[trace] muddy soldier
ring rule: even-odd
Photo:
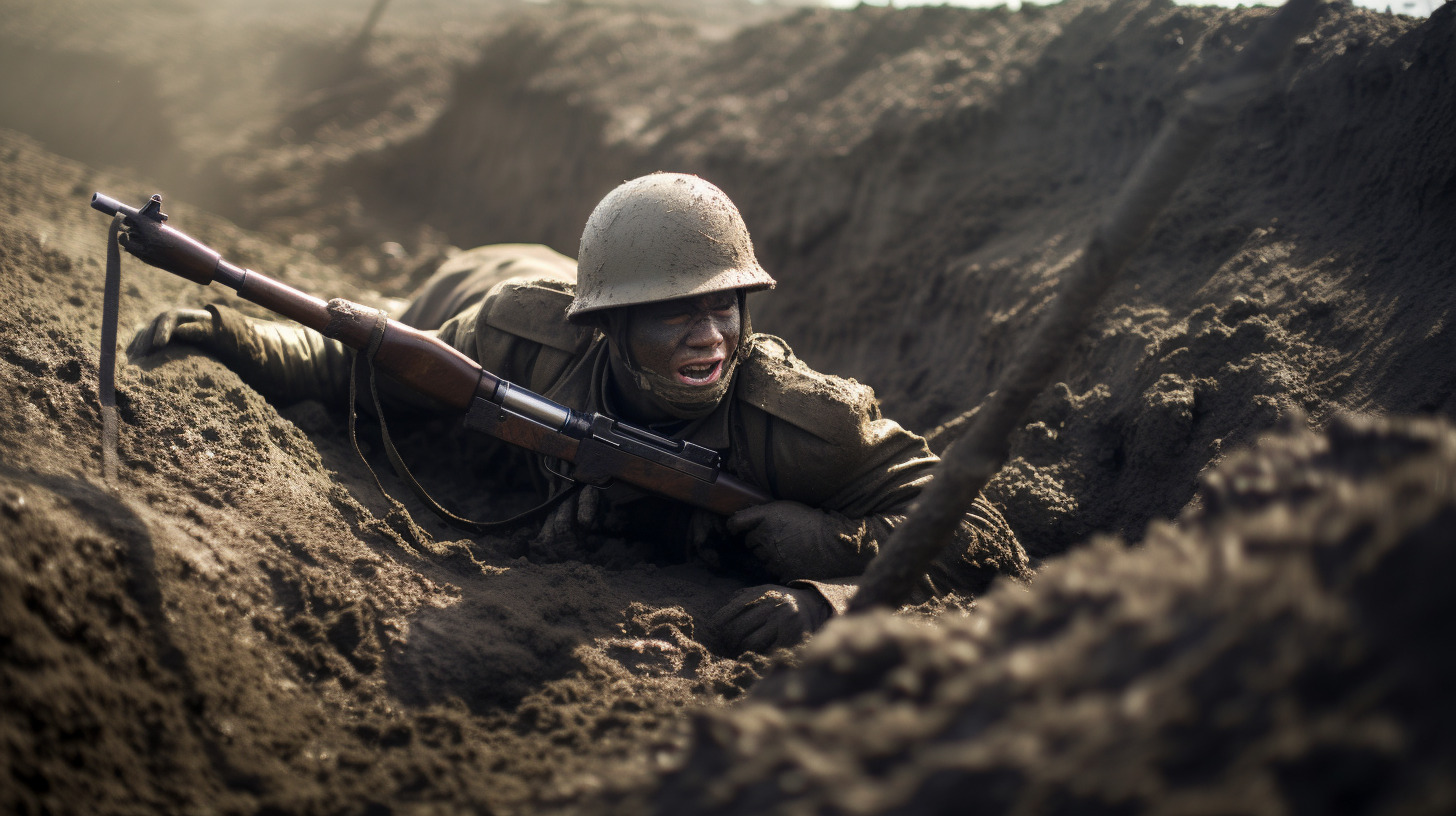
[[[936,460],[923,438],[882,417],[869,387],[811,370],[778,338],[752,331],[745,295],[776,283],[757,261],[746,227],[735,205],[717,187],[695,176],[657,173],[625,183],[606,195],[589,218],[580,241],[578,264],[544,246],[487,246],[456,257],[428,282],[399,320],[440,337],[497,375],[576,410],[600,412],[719,451],[731,473],[766,490],[776,500],[723,518],[624,486],[578,489],[549,516],[532,544],[534,558],[578,558],[605,540],[634,541],[665,562],[698,559],[760,584],[741,590],[712,621],[725,647],[760,651],[796,643],[836,611],[842,611],[858,577],[926,481]],[[132,343],[134,356],[178,340],[209,350],[275,401],[345,401],[354,351],[299,326],[248,319],[224,306],[175,311],[160,314]],[[997,573],[1024,574],[1027,559],[999,512],[980,499],[961,522],[958,542],[920,581],[922,598],[949,590],[977,594]],[[566,490],[562,463],[510,448],[544,490]],[[394,393],[394,405],[409,405],[409,395]]]

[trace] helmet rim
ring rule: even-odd
[[[736,206],[719,188],[696,176],[676,173],[656,173],[628,181],[608,193],[592,212],[583,231],[578,257],[578,286],[566,314],[575,323],[587,315],[604,310],[686,298],[731,290],[757,291],[774,287],[776,282],[757,261],[748,231]]]

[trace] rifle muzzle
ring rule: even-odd
[[[99,211],[112,215],[123,214],[126,229],[121,238],[122,245],[130,254],[151,265],[178,275],[198,284],[207,285],[214,281],[221,259],[221,254],[187,235],[164,225],[167,215],[162,212],[160,196],[155,195],[139,210],[96,191],[92,197],[91,206]]]

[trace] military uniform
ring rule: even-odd
[[[745,295],[776,285],[758,261],[742,214],[723,191],[697,176],[658,172],[622,183],[603,198],[584,225],[577,263],[542,246],[487,246],[458,256],[439,271],[399,320],[437,335],[493,373],[579,411],[604,413],[718,451],[728,472],[767,491],[775,500],[739,511],[727,519],[623,486],[565,492],[567,465],[516,449],[499,453],[523,459],[512,471],[539,474],[563,500],[533,543],[540,557],[581,557],[604,538],[651,545],[654,557],[673,561],[698,558],[768,584],[741,591],[715,615],[711,625],[738,648],[762,650],[798,642],[834,609],[843,610],[854,582],[918,494],[937,461],[923,439],[881,416],[871,389],[849,380],[818,374],[798,360],[782,339],[752,332]],[[176,339],[210,348],[269,397],[343,401],[355,355],[341,345],[298,327],[247,320],[231,310],[213,308],[213,314],[182,310],[162,314],[132,343],[141,354]],[[995,508],[980,499],[963,518],[956,544],[946,549],[919,582],[919,599],[951,589],[976,594],[997,574],[1026,575],[1027,558]],[[394,390],[394,405],[418,404],[420,398]]]
[[[811,582],[840,612],[859,575],[924,485],[937,459],[923,439],[882,416],[871,389],[855,381],[817,373],[797,358],[783,340],[763,333],[743,337],[741,362],[726,396],[708,416],[647,427],[721,452],[727,470],[773,495],[826,511],[835,527],[832,545],[799,552],[792,563],[767,563],[737,546],[712,514],[620,486],[604,494],[620,526],[613,533],[651,544],[658,558],[668,561],[701,558],[744,575],[780,583]],[[576,410],[617,415],[607,386],[609,345],[601,331],[567,321],[566,311],[573,298],[575,270],[570,259],[536,245],[506,245],[476,249],[438,271],[399,320],[437,335],[493,373]],[[344,400],[353,352],[309,330],[253,321],[250,330],[264,348],[249,380],[276,399],[318,398],[335,405]],[[982,499],[963,520],[959,542],[936,561],[921,583],[919,600],[951,589],[976,594],[997,574],[1024,575],[1027,560],[1003,518]],[[553,491],[562,487],[563,464],[501,443],[518,466],[544,476]],[[409,394],[394,392],[389,402],[399,408],[409,403]]]

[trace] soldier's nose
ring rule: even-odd
[[[704,318],[695,324],[687,339],[688,344],[695,347],[711,347],[717,345],[725,340],[725,336],[716,322],[710,318]]]

